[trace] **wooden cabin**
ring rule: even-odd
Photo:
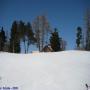
[[[53,52],[53,50],[50,45],[46,45],[42,50],[41,52]]]

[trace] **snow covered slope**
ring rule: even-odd
[[[24,54],[16,54],[4,53],[0,53],[0,88],[1,88],[0,90],[86,90],[85,84],[88,83],[86,84],[90,85],[90,52],[82,51],[62,51],[64,52],[48,53],[42,53]]]

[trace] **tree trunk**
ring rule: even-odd
[[[27,53],[26,50],[25,39],[24,37],[23,41],[24,43],[25,55]]]

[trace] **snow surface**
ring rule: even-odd
[[[0,53],[0,88],[5,87],[10,87],[12,90],[12,87],[18,87],[18,90],[87,90],[85,84],[88,83],[86,84],[90,85],[90,52],[82,51],[61,51],[63,52],[49,53],[42,53],[24,54],[16,54],[4,53]],[[8,90],[10,89],[5,89]],[[14,90],[16,90],[15,88]]]

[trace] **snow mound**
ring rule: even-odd
[[[0,88],[3,90],[39,90],[86,90],[86,88],[85,84],[88,83],[86,84],[90,85],[90,52],[84,51],[61,51],[63,52],[47,53],[42,53],[24,54],[16,54],[4,53],[0,53]]]

